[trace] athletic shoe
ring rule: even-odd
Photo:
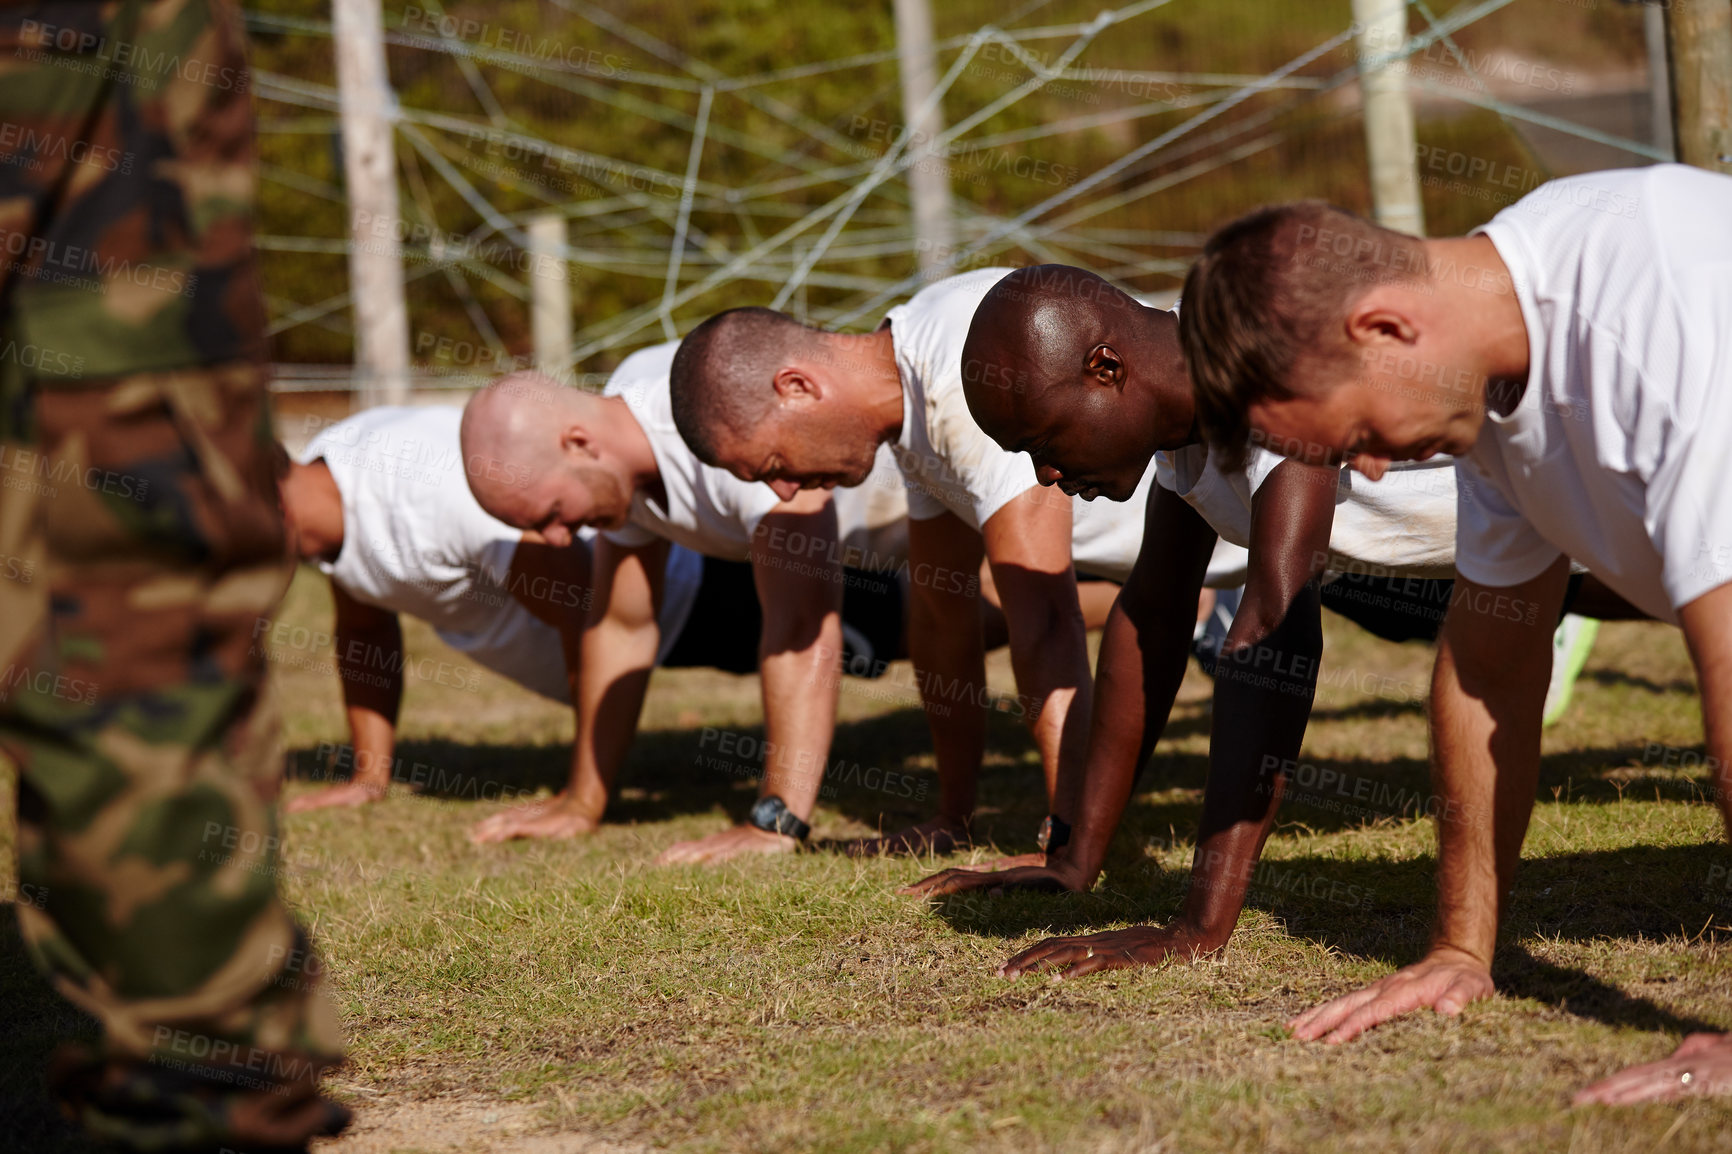
[[[1563,618],[1554,634],[1551,674],[1543,711],[1543,726],[1550,727],[1560,719],[1570,704],[1574,685],[1592,649],[1599,626],[1598,620],[1570,614]]]

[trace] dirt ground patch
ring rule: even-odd
[[[357,1103],[355,1122],[341,1138],[316,1143],[313,1148],[321,1154],[438,1154],[448,1151],[483,1151],[501,1154],[638,1154],[649,1147],[615,1143],[578,1132],[558,1129],[533,1105],[474,1097],[458,1097],[393,1102],[386,1096]]]

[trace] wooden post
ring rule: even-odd
[[[1732,0],[1673,0],[1665,6],[1673,131],[1679,162],[1732,175]]]
[[[1424,221],[1417,166],[1415,122],[1407,86],[1408,69],[1405,60],[1379,65],[1375,62],[1396,54],[1407,39],[1406,0],[1353,0],[1352,11],[1357,32],[1357,51],[1361,72],[1365,132],[1374,216],[1380,225],[1413,235],[1424,236]]]
[[[1650,101],[1650,142],[1658,149],[1675,157],[1672,128],[1671,93],[1664,8],[1659,3],[1643,3],[1643,29],[1649,77]]]
[[[335,49],[340,96],[344,168],[350,209],[350,287],[355,337],[355,362],[359,378],[358,407],[406,403],[409,398],[409,340],[402,265],[401,238],[393,128],[396,104],[387,75],[380,0],[333,0]]]
[[[953,247],[951,195],[947,159],[930,151],[930,144],[944,129],[942,110],[937,103],[922,116],[921,109],[936,88],[938,74],[929,0],[894,0],[894,7],[904,115],[912,138],[908,153],[914,159],[907,171],[912,205],[916,256],[921,270],[946,270]]]
[[[567,219],[559,213],[541,213],[531,219],[528,231],[531,242],[531,277],[532,325],[535,365],[544,374],[563,380],[570,377],[572,322],[571,299],[566,251],[568,240]]]

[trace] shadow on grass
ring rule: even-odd
[[[1603,686],[1634,688],[1657,694],[1668,694],[1672,693],[1695,694],[1698,690],[1696,682],[1689,678],[1677,678],[1662,684],[1645,677],[1635,676],[1619,670],[1602,668],[1584,670],[1580,675],[1580,680],[1590,681]]]
[[[606,815],[609,823],[653,823],[721,808],[734,821],[743,821],[756,797],[764,737],[763,728],[645,730],[636,737]],[[931,743],[924,713],[916,708],[836,725],[820,804],[866,824],[898,829],[936,815],[936,774],[914,763],[928,755]],[[494,805],[565,786],[571,768],[569,745],[486,745],[438,739],[399,742],[392,779],[424,796]],[[1019,763],[1034,748],[1025,728],[1004,714],[988,714],[988,748],[1012,760],[1012,766],[989,766],[982,776],[983,792],[1022,812],[1029,846],[1046,805],[1040,770]],[[287,757],[287,777],[299,781],[340,781],[349,778],[352,755],[331,745],[293,749]],[[989,813],[980,827],[989,838],[997,824]]]
[[[44,1154],[77,1154],[112,1149],[92,1142],[65,1121],[48,1095],[43,1078],[50,1054],[64,1041],[94,1042],[98,1035],[95,1021],[61,998],[34,968],[19,933],[14,902],[0,903],[0,1024],[0,1116],[5,1129],[0,1148]]]
[[[1681,936],[1724,940],[1732,936],[1732,855],[1723,844],[1630,848],[1524,860],[1506,918],[1505,938],[1542,938],[1574,942],[1647,940]],[[1419,959],[1427,946],[1435,897],[1432,857],[1393,861],[1310,856],[1260,862],[1251,880],[1247,907],[1281,918],[1288,934],[1354,956],[1398,967]],[[936,904],[937,913],[961,933],[1010,939],[1038,930],[1058,935],[1086,933],[1120,921],[1164,922],[1178,911],[1186,875],[1162,871],[1146,859],[1107,869],[1103,885],[1087,896],[1010,893],[997,898],[963,893]],[[1494,973],[1503,992],[1540,1001],[1609,1025],[1680,1032],[1723,1029],[1727,1026],[1684,1017],[1577,970],[1538,960],[1518,944],[1500,948]]]
[[[1499,990],[1506,996],[1529,999],[1550,1005],[1581,1018],[1591,1019],[1608,1025],[1670,1033],[1721,1032],[1727,1028],[1728,1022],[1710,1023],[1691,1016],[1681,1016],[1587,974],[1537,959],[1520,946],[1512,945],[1499,950],[1494,967]]]

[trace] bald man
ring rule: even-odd
[[[685,338],[673,367],[674,417],[696,456],[745,480],[766,482],[782,497],[796,500],[804,489],[846,489],[864,482],[881,447],[890,446],[908,489],[909,549],[914,572],[909,637],[939,769],[939,817],[886,838],[883,847],[949,849],[967,840],[984,742],[985,681],[982,640],[968,587],[943,575],[971,574],[987,559],[1002,602],[1020,699],[1042,757],[1048,804],[1054,814],[1074,812],[1074,799],[1055,799],[1054,790],[1080,781],[1080,773],[1060,771],[1083,756],[1091,686],[1076,573],[1123,580],[1142,545],[1142,519],[1136,509],[1088,503],[1041,488],[1027,460],[997,446],[975,425],[963,397],[962,342],[976,305],[1007,269],[985,269],[936,282],[893,310],[871,334],[849,335],[814,330],[770,309],[736,309],[712,317]],[[1228,549],[1215,575],[1221,587],[1239,584],[1243,558]],[[1063,821],[1043,821],[1037,841],[1045,847],[1067,836]]]
[[[979,888],[1029,887],[1085,891],[1093,886],[1138,774],[1162,732],[1184,673],[1193,604],[1218,536],[1249,548],[1246,590],[1217,664],[1210,765],[1191,883],[1180,914],[1171,924],[1044,941],[1008,960],[1001,974],[1061,967],[1067,976],[1209,954],[1223,948],[1234,929],[1301,745],[1314,695],[1322,647],[1319,608],[1324,602],[1390,640],[1434,637],[1451,596],[1456,489],[1450,462],[1412,463],[1377,482],[1253,451],[1244,471],[1227,470],[1201,442],[1173,313],[1143,305],[1092,273],[1059,265],[1019,270],[994,284],[972,318],[961,362],[969,410],[982,428],[1007,450],[1028,451],[1041,483],[1113,501],[1141,500],[1146,507],[1145,546],[1109,620],[1101,651],[1094,714],[1080,786],[1059,793],[1077,798],[1077,809],[1057,815],[1073,825],[1072,838],[1038,866],[991,872],[951,870],[923,880],[907,892],[938,895]],[[1153,457],[1158,483],[1143,500],[1139,489]]]
[[[295,796],[285,807],[288,812],[363,805],[381,799],[402,775],[395,755],[396,729],[406,670],[446,684],[467,684],[475,670],[462,664],[410,660],[405,654],[399,614],[409,614],[430,624],[439,638],[477,666],[488,668],[536,694],[566,705],[574,702],[567,669],[574,669],[590,597],[590,529],[568,547],[553,548],[532,532],[521,532],[488,515],[476,502],[463,475],[458,409],[451,407],[378,407],[321,429],[293,461],[284,453],[279,466],[279,499],[292,550],[328,576],[336,612],[332,638],[351,741],[352,779]],[[702,560],[676,546],[666,563],[660,660],[672,649],[701,591]],[[269,655],[276,632],[261,620],[254,639]]]
[[[823,776],[835,722],[846,564],[860,570],[896,565],[905,506],[899,483],[874,484],[840,502],[821,492],[795,494],[792,500],[699,463],[678,437],[669,411],[668,372],[676,345],[671,343],[636,352],[622,364],[600,396],[530,374],[507,376],[473,397],[462,418],[462,448],[471,490],[488,514],[557,546],[571,542],[587,525],[600,529],[593,557],[594,595],[583,630],[577,687],[578,743],[571,783],[553,802],[493,814],[470,832],[478,844],[520,837],[570,837],[594,828],[633,738],[659,641],[657,621],[668,549],[676,543],[708,558],[750,562],[762,621],[756,665],[762,681],[767,750],[759,798],[748,821],[664,852],[662,862],[720,861],[739,854],[792,852],[804,841]],[[693,621],[692,629],[728,629],[737,615],[724,608],[713,618]]]

